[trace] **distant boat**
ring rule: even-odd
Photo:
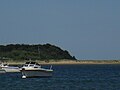
[[[52,71],[52,66],[48,69],[42,68],[41,65],[37,64],[39,63],[33,62],[26,62],[25,64],[21,69],[22,74],[22,78],[33,77],[51,77],[52,75],[53,69]]]
[[[0,66],[1,69],[4,70],[6,71],[4,72],[20,72],[20,68],[15,66],[10,66],[7,64],[1,63]]]

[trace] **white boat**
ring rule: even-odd
[[[4,71],[5,69],[5,72],[20,72],[20,68],[15,66],[10,66],[7,64],[1,63],[0,65],[0,69],[1,67]]]
[[[6,73],[6,71],[1,68],[0,69],[0,75],[2,73]]]
[[[51,65],[50,69],[46,69],[41,67],[42,66],[35,62],[26,62],[25,64],[21,69],[22,74],[22,78],[33,77],[51,77],[52,75],[53,69],[52,71],[52,67]]]

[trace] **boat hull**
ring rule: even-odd
[[[36,77],[51,77],[52,75],[52,71],[39,70],[21,70],[23,76],[27,77],[25,78]]]
[[[20,72],[19,68],[1,68],[3,69],[7,72]]]
[[[6,73],[6,71],[2,69],[0,69],[0,73]]]

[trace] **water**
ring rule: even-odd
[[[22,79],[21,77],[21,73],[12,73],[0,74],[0,90],[120,90],[120,65],[53,65],[54,73],[52,78],[32,78]]]

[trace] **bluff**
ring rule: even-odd
[[[35,60],[48,60],[52,59],[56,60],[65,59],[76,60],[75,56],[71,56],[67,50],[62,50],[61,48],[54,45],[48,44],[42,44],[44,45],[39,44],[35,45],[21,44],[11,44],[7,45],[0,45],[0,60],[6,60],[4,59],[11,60],[30,60],[28,59]]]

